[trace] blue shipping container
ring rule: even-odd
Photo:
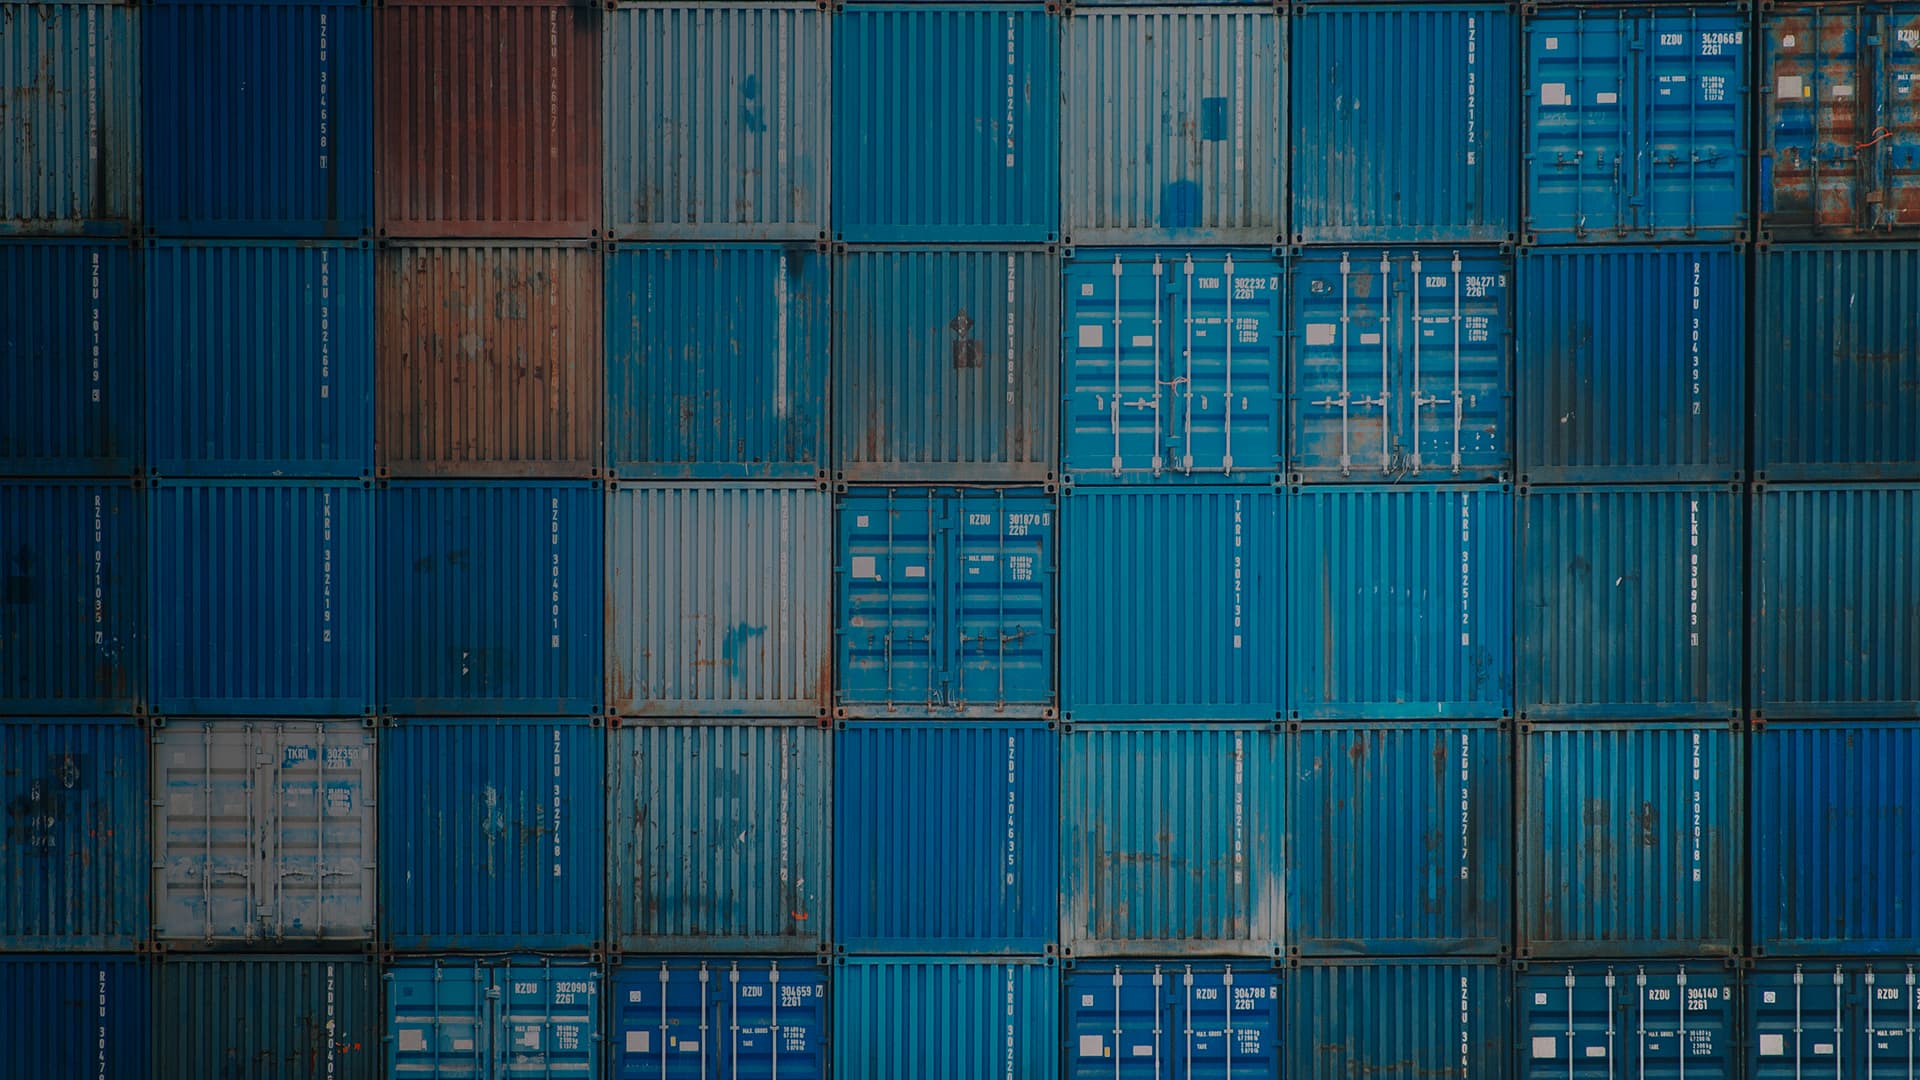
[[[387,986],[385,1075],[429,1080],[592,1080],[599,1075],[601,1051],[600,980],[598,965],[549,957],[517,955],[484,959],[435,958],[397,961],[384,975]]]
[[[1292,58],[1294,88],[1292,221],[1296,242],[1505,242],[1515,231],[1518,161],[1516,97],[1517,20],[1507,7],[1419,3],[1375,8],[1312,7],[1296,14]]]
[[[1266,481],[1282,467],[1283,338],[1283,263],[1279,257],[1255,251],[1169,249],[1083,250],[1065,263],[1062,341],[1065,406],[1062,469],[1076,483]]]
[[[1920,955],[1920,727],[1908,722],[1826,723],[1766,723],[1752,735],[1752,942],[1758,955]]]
[[[1161,488],[1071,488],[1061,497],[1061,687],[1063,715],[1077,719],[1274,719],[1283,705],[1284,496],[1250,487]]]
[[[1063,973],[1065,1006],[1062,1018],[1067,1080],[1104,1080],[1141,1077],[1170,1080],[1225,1080],[1236,1075],[1279,1077],[1282,1048],[1280,977],[1276,970],[1255,965],[1137,961],[1117,964],[1080,964]]]
[[[373,961],[349,953],[331,956],[258,956],[212,959],[165,958],[159,963],[154,992],[155,1077],[243,1078],[252,1080],[374,1080],[379,1074],[379,993]]]
[[[154,679],[153,708],[162,715],[362,715],[372,710],[374,639],[372,542],[375,530],[373,496],[363,481],[161,481],[153,491],[152,589]]]
[[[1912,960],[1873,963],[1820,961],[1801,964],[1764,964],[1746,975],[1744,993],[1746,1006],[1744,1038],[1748,1080],[1804,1080],[1817,1077],[1899,1077],[1913,1072],[1920,1047],[1920,988]]]
[[[1511,256],[1489,249],[1373,249],[1361,251],[1312,251],[1293,260],[1291,296],[1290,459],[1300,479],[1341,481],[1497,479],[1511,468],[1508,413],[1511,395]]]
[[[372,50],[369,9],[349,3],[278,3],[266,6],[223,2],[167,2],[143,11],[146,223],[152,231],[175,236],[356,236],[371,229]]]
[[[1304,488],[1293,498],[1290,605],[1291,613],[1290,714],[1301,719],[1496,717],[1511,715],[1512,499],[1504,486],[1401,485],[1390,488]]]
[[[845,723],[835,735],[833,939],[844,950],[1040,954],[1057,939],[1056,884],[1058,880],[1059,762],[1056,736],[1046,723],[932,723]]]
[[[1456,1076],[1466,1078],[1500,1078],[1508,1074],[1510,972],[1505,964],[1489,961],[1312,961],[1295,969],[1287,989],[1288,1041],[1284,1076],[1295,1078]]]
[[[852,242],[1037,242],[1055,239],[1058,232],[1059,94],[1056,16],[1039,5],[1013,4],[974,8],[913,4],[893,6],[860,4],[833,18],[832,219],[837,238]]]
[[[1527,19],[1527,125],[1525,229],[1529,239],[1545,243],[1722,240],[1743,237],[1749,222],[1746,189],[1749,157],[1747,11],[1730,5],[1543,10]]]
[[[487,718],[464,720],[405,719],[386,729],[381,740],[381,924],[384,941],[398,949],[578,948],[598,944],[602,934],[605,744],[599,723],[580,719]]]
[[[132,4],[82,3],[0,4],[0,125],[10,143],[5,165],[0,167],[0,233],[126,233],[139,219],[139,41],[136,35],[137,13]]]
[[[0,474],[133,475],[142,456],[141,366],[136,351],[136,302],[132,250],[128,243],[51,240],[0,240],[0,279],[10,284],[0,292]]]
[[[608,1037],[613,1080],[824,1080],[827,1074],[828,980],[826,968],[805,958],[773,959],[714,958],[658,960],[629,956],[612,969],[610,989],[612,1004]]]
[[[1726,963],[1622,962],[1618,963],[1537,964],[1516,977],[1516,1034],[1520,1052],[1518,1075],[1523,1080],[1561,1080],[1568,1077],[1600,1076],[1625,1080],[1664,1080],[1678,1076],[1704,1080],[1733,1080],[1740,1075],[1741,1053],[1734,1033],[1739,1023],[1736,976]]]
[[[837,605],[838,701],[840,715],[1052,716],[1054,699],[1054,503],[1037,489],[893,488],[855,491],[841,499],[838,515]]]
[[[124,482],[0,480],[0,713],[27,714],[61,713],[130,715],[145,710],[146,499],[139,487]]]
[[[805,246],[643,247],[622,245],[606,255],[606,421],[610,471],[619,477],[823,478],[826,465],[830,258]]]
[[[839,1080],[893,1080],[900,1077],[1003,1078],[1047,1078],[1059,1069],[1059,979],[1052,960],[986,960],[945,957],[840,959],[834,982],[832,1076]]]
[[[144,731],[129,720],[33,719],[0,721],[0,804],[6,808],[7,822],[0,854],[0,951],[41,951],[86,949],[132,949],[147,938],[150,859],[148,844],[147,746]],[[57,1069],[24,1075],[56,1075]]]
[[[1291,737],[1288,791],[1289,946],[1298,955],[1462,953],[1497,954],[1507,947],[1512,883],[1511,753],[1504,725],[1481,723],[1405,723],[1299,727]]]
[[[19,1078],[94,1077],[145,1077],[150,1075],[151,995],[150,970],[142,958],[129,955],[0,958],[0,983],[8,988],[9,1006],[0,1012],[0,1039],[7,1048],[7,1065]]]
[[[373,452],[374,336],[372,255],[362,243],[155,242],[143,250],[143,282],[151,467],[162,475],[359,477],[371,474]]]
[[[603,576],[602,488],[593,482],[479,483],[426,481],[384,483],[380,492],[380,698],[383,713],[586,714],[601,710]]]

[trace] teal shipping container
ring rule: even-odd
[[[597,963],[528,954],[482,958],[424,958],[396,961],[382,975],[386,985],[385,1076],[398,1080],[595,1080],[603,1059],[601,1002],[602,974]]]
[[[9,142],[5,164],[0,166],[0,233],[51,234],[126,234],[140,221],[140,18],[144,13],[127,3],[62,2],[0,4],[0,127]]]
[[[840,959],[834,970],[832,1076],[839,1080],[891,1080],[902,1077],[1043,1078],[1055,1075],[1059,1066],[1059,972],[1052,959],[983,959],[908,956]]]

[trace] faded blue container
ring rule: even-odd
[[[683,1077],[725,1080],[825,1080],[828,1064],[828,969],[809,958],[764,959],[719,957],[659,959],[627,956],[611,970],[609,989],[611,1001],[607,1042],[613,1080],[678,1080]]]
[[[1256,964],[1141,961],[1118,963],[1086,963],[1069,966],[1062,976],[1065,1005],[1061,1022],[1068,1080],[1108,1080],[1114,1076],[1166,1078],[1173,1080],[1225,1080],[1235,1075],[1279,1077],[1283,1040],[1279,971]]]
[[[1855,244],[1761,247],[1756,258],[1756,319],[1754,463],[1756,479],[1780,481],[1851,481],[1920,479],[1920,386],[1913,372],[1920,363],[1920,325],[1915,322],[1912,297],[1920,293],[1920,245]]]
[[[8,4],[0,5],[0,103],[0,128],[8,132],[8,156],[0,171],[0,234],[127,233],[139,223],[139,14],[131,4],[85,3]]]
[[[1518,739],[1517,890],[1519,954],[1523,957],[1731,956],[1740,946],[1745,830],[1745,742],[1737,728],[1667,723],[1524,727]]]
[[[1042,1078],[1054,1076],[1059,1068],[1059,977],[1052,959],[973,959],[954,957],[840,958],[834,976],[832,1075],[837,1080],[888,1080],[899,1077],[981,1077]]]
[[[1821,960],[1803,963],[1763,963],[1744,978],[1745,1019],[1744,1036],[1748,1080],[1801,1080],[1816,1077],[1898,1077],[1910,1071],[1920,1051],[1920,992],[1912,959],[1874,962]]]
[[[1286,762],[1282,736],[1269,725],[1252,727],[1161,725],[1079,727],[1060,737],[1061,946],[1067,956],[1278,956],[1284,943],[1288,897],[1284,871]]]
[[[9,284],[0,294],[0,473],[134,475],[142,455],[141,369],[135,350],[137,301],[130,244],[50,239],[0,241],[0,278]]]
[[[1540,720],[1736,718],[1742,706],[1742,547],[1746,516],[1740,484],[1717,487],[1596,486],[1522,489],[1519,501],[1517,706],[1521,718]]]
[[[1292,64],[1294,102],[1292,220],[1296,242],[1507,242],[1515,232],[1519,146],[1516,101],[1518,21],[1506,6],[1415,3],[1369,8],[1309,7],[1295,16]]]
[[[1057,939],[1056,884],[1058,880],[1059,753],[1051,726],[1036,722],[934,724],[843,723],[834,740],[833,939],[842,950],[1041,954]],[[858,1008],[859,999],[848,999],[841,1008]]]
[[[1275,244],[1284,236],[1285,194],[1286,23],[1281,13],[1256,8],[1089,8],[1068,13],[1062,32],[1061,119],[1063,136],[1061,170],[1066,235],[1075,243],[1138,243],[1150,239]]]
[[[1744,250],[1738,247],[1610,246],[1590,248],[1525,248],[1518,259],[1516,402],[1517,449],[1521,482],[1717,482],[1744,476],[1746,273]]]
[[[1060,671],[1063,716],[1075,719],[1197,720],[1274,719],[1283,707],[1285,549],[1281,494],[1251,487],[1088,489],[1072,488],[1061,496]]]
[[[1296,1078],[1391,1076],[1455,1076],[1497,1079],[1508,1075],[1511,973],[1503,961],[1395,960],[1310,961],[1292,971],[1286,991],[1288,1016],[1286,1066],[1281,1075]]]
[[[1738,978],[1727,963],[1619,962],[1537,963],[1516,976],[1515,995],[1519,1063],[1515,1074],[1523,1080],[1554,1080],[1604,1069],[1601,1075],[1627,1080],[1650,1080],[1682,1076],[1699,1080],[1734,1080],[1741,1075],[1741,1049],[1735,1033],[1739,1027]]]
[[[362,243],[155,242],[143,250],[143,283],[151,468],[162,475],[361,477],[373,469],[374,299],[372,254]]]
[[[132,714],[145,710],[146,640],[146,498],[141,488],[127,482],[0,480],[0,714]]]
[[[381,741],[381,930],[387,945],[400,950],[582,948],[599,943],[602,932],[604,820],[600,793],[605,775],[604,731],[588,719],[486,718],[452,720],[404,719],[383,730]]]
[[[1751,738],[1752,888],[1752,944],[1757,955],[1835,956],[1920,954],[1920,726],[1900,721],[1826,723],[1771,722],[1759,726]]]
[[[1398,250],[1375,247],[1361,250],[1314,250],[1291,261],[1290,466],[1301,480],[1342,482],[1500,479],[1512,468],[1509,423],[1512,340],[1512,257],[1494,249],[1412,248]]]
[[[154,991],[155,1077],[244,1077],[248,1080],[371,1080],[380,1075],[379,990],[373,961],[350,953],[333,956],[264,956],[194,959],[166,958],[158,964]]]
[[[397,960],[383,975],[386,986],[385,1076],[435,1080],[590,1080],[598,1076],[602,1058],[600,966],[583,960],[515,954],[481,959],[444,957]]]
[[[380,492],[379,593],[382,606],[379,697],[382,713],[537,714],[589,714],[602,709],[603,489],[594,482],[495,483],[399,481],[383,484]]]
[[[161,715],[276,716],[360,715],[372,712],[374,665],[373,571],[374,497],[364,481],[160,481],[152,491],[153,710]]]
[[[1062,337],[1064,396],[1062,468],[1073,482],[1082,483],[1268,482],[1282,467],[1282,406],[1285,392],[1283,259],[1262,251],[1166,248],[1081,251],[1065,263]]]
[[[1290,715],[1299,719],[1504,717],[1512,710],[1512,499],[1506,486],[1399,485],[1392,488],[1347,487],[1305,488],[1293,496],[1290,565]]]
[[[349,3],[279,3],[163,2],[143,11],[146,224],[150,232],[179,236],[311,237],[363,235],[372,228],[372,53],[369,9]]]
[[[1509,944],[1512,873],[1511,751],[1505,725],[1488,722],[1298,726],[1290,737],[1287,824],[1289,946],[1295,955],[1501,953]]]
[[[0,723],[0,801],[7,813],[5,843],[0,843],[0,951],[133,949],[147,938],[150,859],[148,845],[147,743],[143,730],[128,720],[10,719]],[[68,1075],[52,1069],[30,1075]]]
[[[1037,488],[859,488],[841,498],[838,513],[837,605],[838,709],[839,715],[1052,716],[1054,700],[1054,502]]]
[[[1749,105],[1748,13],[1743,6],[1625,6],[1600,9],[1544,9],[1526,19],[1527,113],[1525,232],[1529,242],[1713,241],[1743,238],[1748,229]]]
[[[829,257],[805,246],[620,246],[605,256],[608,468],[618,477],[816,478],[827,469],[827,390],[831,269]]]
[[[0,1037],[7,1047],[10,1075],[26,1078],[83,1077],[145,1077],[150,1075],[151,1021],[150,969],[142,957],[105,955],[0,958],[0,980],[8,987],[9,1007],[0,1011]]]
[[[1054,15],[1037,3],[968,7],[917,4],[857,5],[836,14],[833,24],[832,221],[837,238],[852,242],[968,243],[1049,241],[1058,237],[1059,177],[1058,26]]]
[[[1805,717],[1920,717],[1920,573],[1914,553],[1920,550],[1920,483],[1883,487],[1776,485],[1760,487],[1754,503],[1752,682],[1756,715],[1774,719]]]

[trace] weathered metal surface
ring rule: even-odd
[[[144,457],[144,375],[137,351],[138,305],[133,249],[128,243],[65,239],[0,241],[0,310],[0,474],[132,476]]]
[[[127,482],[16,480],[0,480],[0,712],[19,715],[70,714],[132,714],[145,708],[147,660],[147,500],[142,490]]]
[[[147,753],[145,733],[130,720],[12,717],[0,722],[0,805],[5,807],[5,830],[0,836],[0,952],[105,949],[129,950],[146,939],[148,898]],[[74,1053],[78,1047],[53,1046],[55,1054]],[[51,1070],[27,1076],[67,1075]]]
[[[1485,960],[1382,960],[1308,961],[1290,973],[1285,994],[1288,1018],[1285,1077],[1447,1077],[1502,1078],[1507,1074],[1511,1048],[1508,1040],[1511,973],[1504,963]]]
[[[139,137],[141,43],[137,30],[139,14],[131,4],[83,3],[0,4],[0,141],[8,148],[5,163],[0,165],[0,234],[129,233],[139,221],[141,147]]]
[[[170,1077],[245,1077],[249,1080],[371,1080],[380,1075],[379,993],[373,961],[350,955],[167,959],[158,965],[154,991],[155,1075]]]

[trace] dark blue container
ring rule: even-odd
[[[612,969],[610,1023],[607,1042],[613,1080],[678,1080],[682,1078],[729,1080],[824,1080],[827,1074],[828,1014],[828,970],[810,958],[675,958],[670,960],[628,956]]]
[[[276,237],[357,236],[371,230],[372,59],[369,9],[354,4],[293,2],[264,5],[165,1],[143,12],[146,222],[149,231],[162,235]]]
[[[251,1080],[372,1080],[380,1074],[379,988],[374,961],[358,955],[254,956],[186,959],[170,953],[158,964],[154,991],[155,1077],[245,1078]]]
[[[0,848],[0,951],[99,949],[131,949],[145,940],[149,926],[148,754],[145,732],[131,721],[38,718],[0,721],[0,806],[6,807],[6,830]]]
[[[1810,1080],[1827,1077],[1901,1077],[1911,1072],[1920,1054],[1920,986],[1913,959],[1872,962],[1811,960],[1801,963],[1763,963],[1744,976],[1746,1080]]]
[[[142,490],[128,482],[0,480],[0,713],[35,715],[51,713],[131,715],[144,709],[147,500]]]
[[[1516,1034],[1519,1050],[1518,1076],[1527,1080],[1558,1080],[1596,1070],[1620,1080],[1649,1080],[1681,1076],[1703,1080],[1733,1080],[1740,1075],[1740,1047],[1735,1034],[1740,1021],[1736,975],[1727,963],[1622,962],[1537,963],[1515,976]]]
[[[141,456],[140,367],[135,349],[136,311],[132,248],[127,242],[8,240],[0,243],[0,280],[9,283],[0,293],[0,474],[133,475]]]
[[[1511,1048],[1508,1040],[1511,973],[1503,961],[1383,960],[1308,961],[1289,974],[1286,1068],[1280,1075],[1292,1078],[1458,1076],[1497,1079],[1507,1074]]]
[[[80,956],[0,958],[0,983],[7,987],[8,1006],[0,1011],[0,1038],[7,1047],[7,1076],[20,1078],[115,1077],[136,1078],[150,1076],[151,991],[149,967],[143,959],[129,954]]]
[[[1222,1080],[1234,1076],[1280,1076],[1282,1049],[1280,975],[1274,968],[1253,964],[1141,961],[1079,964],[1069,967],[1062,975],[1065,1004],[1061,1021],[1068,1080],[1109,1080],[1117,1075],[1174,1078],[1178,1080]]]
[[[442,957],[398,960],[384,973],[386,1008],[384,1076],[452,1080],[595,1080],[603,1056],[600,966],[583,958],[516,955],[481,958]]]

